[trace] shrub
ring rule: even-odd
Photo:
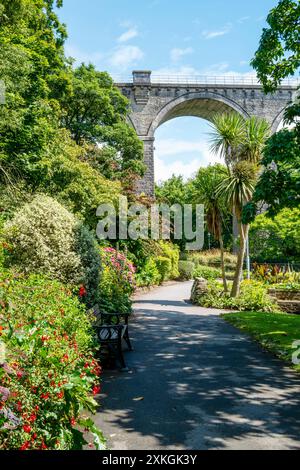
[[[67,288],[57,281],[51,281],[39,275],[32,275],[27,278],[23,275],[6,275],[0,274],[0,326],[3,357],[0,362],[0,377],[1,381],[0,394],[0,449],[41,450],[55,450],[81,449],[85,444],[85,428],[93,433],[96,447],[103,448],[103,437],[90,418],[85,415],[86,410],[93,413],[98,407],[91,394],[99,394],[99,382],[100,368],[93,357],[94,347],[90,329],[90,324],[84,307],[76,297],[72,296]]]
[[[148,287],[154,285],[158,285],[160,282],[160,274],[158,270],[154,259],[152,258],[148,258],[148,259],[142,268],[138,271],[136,276],[137,286],[140,287]]]
[[[134,291],[135,285],[135,269],[132,263],[127,259],[123,253],[119,252],[112,248],[107,247],[100,249],[103,270],[101,280],[99,287],[99,299],[100,311],[108,313],[130,313],[132,309],[132,302],[131,297]]]
[[[236,309],[240,311],[250,311],[273,312],[281,311],[275,301],[269,297],[266,286],[259,282],[251,281],[244,281],[241,285],[241,292],[239,298],[233,298],[224,293],[222,285],[216,281],[210,281],[208,287],[210,288],[208,293],[198,298],[196,302],[199,305],[205,307],[225,309]]]
[[[222,271],[219,269],[213,268],[208,266],[204,266],[198,265],[195,269],[193,274],[194,278],[199,277],[201,277],[207,280],[214,280],[222,278]]]
[[[45,274],[51,278],[76,286],[84,285],[86,294],[84,298],[87,304],[91,305],[96,300],[99,281],[100,259],[94,238],[84,226],[66,209],[55,200],[45,195],[37,195],[31,202],[24,205],[5,226],[4,234],[10,247],[7,258],[8,266],[12,266],[20,272]]]
[[[259,262],[291,262],[300,260],[300,208],[290,209],[285,208],[272,219],[263,214],[258,215],[251,226],[250,234],[249,238],[250,242],[250,248],[253,259]]]
[[[207,251],[199,252],[192,253],[187,257],[197,265],[206,266],[216,267],[220,267],[221,263],[221,254],[220,250],[215,249]],[[235,269],[237,260],[237,256],[230,253],[226,252],[224,254],[224,259],[226,267],[231,269]]]
[[[180,252],[178,246],[171,243],[161,241],[160,244],[163,256],[170,259],[171,263],[171,269],[169,277],[171,279],[177,279],[179,276],[179,266],[178,268]]]
[[[110,181],[103,177],[97,170],[93,168],[86,162],[82,161],[86,154],[86,150],[76,145],[65,130],[61,129],[56,135],[48,151],[38,162],[35,166],[34,171],[30,171],[30,184],[36,191],[46,193],[50,196],[55,198],[67,207],[73,213],[81,219],[90,229],[95,230],[97,225],[98,220],[96,216],[96,211],[100,204],[109,203],[114,203],[116,206],[121,190],[120,183]]]
[[[172,264],[170,259],[165,257],[159,257],[155,259],[156,266],[160,275],[160,282],[163,282],[170,279],[172,270]]]
[[[268,284],[277,284],[292,283],[296,283],[300,281],[300,273],[294,272],[286,267],[281,267],[277,265],[270,265],[265,263],[261,265],[254,263],[253,268],[253,275],[254,279],[261,281]]]
[[[189,261],[179,261],[179,269],[180,277],[179,275],[180,280],[190,280],[193,278],[193,274],[195,269],[195,265],[193,262]]]

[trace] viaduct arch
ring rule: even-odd
[[[139,184],[138,190],[150,196],[154,196],[154,151],[155,131],[162,124],[177,117],[186,116],[199,117],[210,121],[216,113],[236,111],[246,118],[252,116],[264,118],[270,123],[273,133],[277,130],[282,120],[284,111],[288,104],[294,100],[298,86],[296,82],[286,81],[275,93],[266,95],[261,85],[253,79],[246,79],[242,80],[235,77],[155,77],[151,80],[151,71],[133,71],[133,78],[116,84],[122,92],[131,102],[131,111],[129,117],[129,121],[144,144],[144,157],[147,170],[143,179]]]

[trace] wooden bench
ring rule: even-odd
[[[98,306],[95,306],[92,310],[95,320],[94,328],[96,332],[97,338],[101,346],[101,349],[106,350],[110,356],[116,359],[120,364],[122,371],[128,371],[124,358],[122,346],[123,340],[126,343],[129,351],[133,350],[130,340],[129,331],[129,314],[124,314],[114,313],[110,314],[106,313],[101,313]]]

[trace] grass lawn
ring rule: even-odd
[[[293,348],[293,341],[300,341],[300,316],[276,313],[241,312],[243,313],[236,313],[224,314],[223,318],[228,322],[242,331],[248,334],[262,345],[264,349],[270,351],[280,358],[288,362],[300,373],[300,365],[293,365],[292,356],[297,350]],[[300,359],[300,353],[297,358]],[[299,351],[300,346],[297,347]]]

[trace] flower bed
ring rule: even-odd
[[[88,430],[94,437],[94,443],[89,445],[103,448],[104,444],[103,436],[85,412],[95,412],[97,404],[92,396],[100,393],[99,378],[101,370],[93,355],[94,347],[88,318],[85,308],[76,297],[57,281],[50,281],[40,276],[27,277],[1,273],[0,278],[0,343],[1,347],[0,370],[0,449],[40,450],[53,449],[59,450],[80,449],[86,444],[85,435]]]
[[[135,269],[132,263],[128,260],[124,254],[110,247],[100,248],[100,253],[102,264],[102,273],[99,291],[100,300],[99,302],[101,311],[109,313],[130,313],[132,309],[132,301],[131,297],[134,291],[135,285]]]

